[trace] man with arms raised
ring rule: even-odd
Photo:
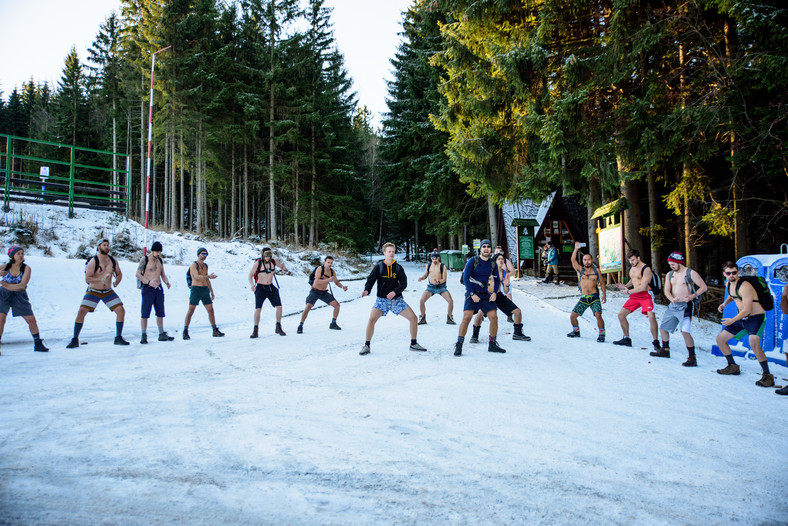
[[[337,324],[337,320],[340,310],[340,305],[328,288],[332,281],[346,292],[349,288],[343,285],[338,279],[335,272],[332,268],[335,259],[330,255],[327,255],[322,266],[316,268],[314,272],[314,281],[312,284],[312,288],[306,299],[306,303],[305,308],[302,314],[300,323],[297,329],[297,334],[303,334],[303,325],[310,311],[319,299],[333,308],[333,317],[328,329],[335,330],[341,330],[341,327]]]
[[[655,350],[659,350],[660,346],[658,338],[658,327],[654,310],[654,300],[653,295],[649,288],[652,278],[652,269],[642,261],[638,250],[632,248],[626,256],[631,267],[629,274],[631,289],[620,283],[616,285],[622,292],[626,292],[630,296],[620,311],[618,317],[623,333],[623,338],[612,343],[616,345],[631,347],[631,340],[629,336],[629,324],[626,317],[640,307],[642,315],[647,315],[653,339],[652,343]]]
[[[485,239],[481,241],[480,254],[469,259],[464,268],[462,281],[466,289],[463,317],[459,329],[454,355],[461,356],[465,336],[473,315],[480,310],[487,315],[490,322],[488,351],[502,353],[507,352],[498,345],[496,340],[498,325],[496,297],[495,291],[500,289],[500,282],[499,273],[495,271],[493,262],[491,258],[492,246],[490,240]]]
[[[426,351],[426,349],[417,343],[417,322],[416,315],[404,300],[402,294],[407,286],[407,279],[404,269],[394,259],[395,247],[393,243],[388,242],[383,245],[384,260],[379,261],[373,268],[368,277],[362,294],[362,298],[370,293],[372,288],[377,280],[377,298],[371,311],[366,331],[366,342],[359,354],[366,355],[370,353],[370,346],[376,322],[390,311],[407,319],[409,323],[411,340],[409,350],[414,351]]]
[[[589,253],[582,256],[583,266],[577,260],[577,255],[582,243],[576,242],[571,262],[577,273],[581,292],[581,296],[570,315],[570,319],[573,329],[567,336],[572,338],[580,337],[578,318],[590,307],[597,321],[599,334],[596,342],[605,342],[605,325],[602,315],[602,304],[606,302],[606,291],[604,286],[601,287],[601,302],[600,298],[600,274],[598,268],[594,265],[593,258]]]
[[[708,288],[704,281],[698,273],[685,266],[685,259],[681,252],[675,251],[668,258],[668,263],[671,269],[664,283],[664,293],[670,304],[664,314],[660,326],[660,334],[662,341],[662,348],[658,351],[650,352],[650,356],[670,358],[669,338],[671,333],[679,326],[689,353],[688,360],[681,365],[688,367],[697,366],[694,343],[690,330],[694,306],[693,300],[700,297]]]
[[[428,278],[428,285],[420,300],[420,315],[418,325],[426,324],[426,311],[425,304],[427,300],[435,294],[438,294],[448,302],[447,324],[454,325],[453,314],[453,299],[447,288],[447,267],[440,260],[440,253],[435,249],[431,254],[431,263],[427,265],[426,272],[417,280],[420,282]]]
[[[722,375],[740,375],[740,369],[733,359],[732,352],[728,342],[732,338],[741,339],[747,336],[749,345],[762,368],[763,373],[761,379],[756,381],[756,385],[764,387],[774,387],[774,378],[770,373],[767,358],[760,346],[760,339],[765,323],[765,311],[758,301],[756,291],[751,284],[741,279],[738,266],[734,261],[728,261],[723,267],[724,274],[727,279],[726,288],[728,292],[728,296],[724,302],[719,305],[718,312],[723,313],[725,306],[734,300],[739,313],[734,318],[722,318],[723,330],[717,335],[716,342],[728,364],[725,368],[716,371]]]

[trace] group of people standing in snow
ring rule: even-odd
[[[662,290],[670,303],[658,325],[654,309],[655,281],[653,271],[641,258],[637,249],[626,254],[630,267],[628,284],[615,285],[629,297],[617,315],[624,336],[612,343],[619,346],[632,347],[627,317],[638,309],[648,318],[654,346],[651,357],[670,358],[670,333],[680,329],[689,357],[682,365],[688,367],[698,366],[690,325],[700,298],[709,289],[701,276],[686,266],[684,256],[676,250],[668,258],[669,270]],[[465,288],[465,299],[453,355],[461,357],[468,327],[473,320],[471,343],[478,343],[483,318],[490,320],[488,352],[506,353],[497,340],[499,309],[514,325],[513,340],[531,341],[523,332],[522,310],[512,301],[510,280],[515,270],[500,246],[495,247],[485,238],[478,253],[467,260],[460,280]],[[452,297],[447,287],[448,273],[436,248],[430,255],[430,261],[418,281],[429,280],[420,300],[420,314],[418,318],[402,296],[408,284],[405,270],[394,258],[396,246],[387,242],[383,247],[384,259],[375,264],[366,280],[362,297],[369,295],[377,282],[377,294],[366,328],[366,339],[359,354],[369,355],[376,322],[390,312],[408,319],[410,332],[410,351],[427,351],[417,341],[418,326],[426,324],[426,301],[437,293],[448,303],[447,324],[454,325]],[[721,314],[728,303],[736,302],[737,316],[722,319],[723,328],[715,340],[729,364],[716,372],[723,375],[739,375],[728,340],[746,338],[764,372],[756,384],[765,387],[774,386],[774,379],[760,345],[766,311],[759,301],[755,287],[740,276],[737,263],[730,261],[723,266],[728,297],[718,308]],[[85,271],[86,289],[75,320],[73,336],[66,348],[76,348],[86,315],[102,302],[116,314],[115,345],[130,345],[122,336],[125,316],[123,303],[115,291],[123,276],[120,266],[110,254],[109,239],[100,239],[96,254],[87,261]],[[16,245],[8,250],[9,262],[0,269],[0,338],[9,312],[27,321],[34,340],[34,351],[46,352],[26,290],[32,271],[24,261],[24,250]],[[147,326],[152,310],[157,318],[158,341],[173,341],[164,328],[164,287],[172,287],[163,265],[161,242],[153,242],[150,253],[143,256],[136,273],[137,284],[141,291],[141,344],[147,344]],[[604,342],[606,338],[602,307],[607,298],[602,276],[589,253],[579,257],[580,243],[576,243],[571,262],[577,274],[581,296],[570,314],[572,329],[566,336],[580,338],[579,318],[589,307],[597,320],[598,332],[597,342]],[[286,336],[281,324],[282,306],[275,270],[290,274],[283,262],[275,260],[272,249],[265,247],[247,275],[255,298],[254,325],[250,338],[258,338],[261,310],[266,298],[276,312],[275,334]],[[216,324],[213,302],[215,296],[211,283],[218,275],[208,272],[208,249],[200,248],[187,273],[190,296],[182,334],[184,340],[190,340],[189,326],[196,307],[202,303],[206,309],[214,337],[224,336]],[[329,330],[342,330],[337,323],[340,307],[330,288],[331,283],[347,291],[332,268],[334,261],[330,254],[310,275],[310,288],[297,330],[301,335],[309,312],[320,299],[334,310]],[[782,291],[780,309],[788,315],[788,288],[787,284]],[[788,395],[787,387],[776,392]]]

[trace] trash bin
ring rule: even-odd
[[[456,250],[445,250],[440,253],[441,255],[441,262],[445,264],[448,269],[453,270],[463,270],[464,266],[464,260],[462,251]]]
[[[759,276],[765,279],[774,297],[774,287],[768,278],[776,267],[781,267],[788,264],[788,254],[761,254],[744,256],[737,261],[741,276]],[[785,365],[785,361],[782,352],[782,339],[776,347],[775,335],[776,323],[782,315],[779,309],[779,296],[776,296],[775,309],[766,312],[764,329],[760,341],[761,348],[767,356],[767,361]],[[745,356],[749,359],[757,359],[750,349],[748,337],[740,341],[732,338],[729,342],[734,356]],[[729,318],[736,316],[739,310],[732,301],[724,310],[722,317]],[[712,345],[712,355],[722,356],[721,352],[717,346]],[[727,281],[725,279],[725,293],[724,298],[728,298]]]

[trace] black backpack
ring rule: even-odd
[[[190,272],[190,267],[188,267],[186,271],[186,282],[189,289],[193,288],[192,287],[192,278]],[[207,271],[208,265],[204,263],[203,263],[206,267],[206,271]],[[196,260],[194,263],[198,263]],[[199,263],[198,265],[198,270],[199,268]]]
[[[318,267],[315,267],[310,274],[308,280],[309,285],[311,286],[314,284],[315,276],[316,271]],[[324,264],[319,267],[320,269],[321,267],[321,276],[325,277],[325,269]],[[332,270],[330,270],[331,273],[329,277],[335,276],[335,272]]]
[[[98,255],[94,255],[86,260],[85,266],[87,267],[88,263],[92,260],[95,260],[96,271],[101,270],[102,270],[101,266],[99,264],[99,260]],[[116,265],[116,260],[111,256],[107,256],[110,258],[112,265],[113,271],[113,275],[117,275],[116,270],[117,266]]]
[[[481,258],[477,255],[478,256],[473,256],[473,261],[472,274],[480,263],[481,262]],[[491,276],[493,276],[495,271],[496,264],[493,261],[492,265]],[[460,280],[459,278],[460,284],[464,284],[463,277],[464,273],[464,269],[463,271],[460,275]]]
[[[755,289],[757,296],[757,301],[765,311],[771,311],[774,307],[774,299],[764,278],[759,276],[740,276],[735,288],[735,296],[740,298],[739,291],[742,281],[748,282]]]
[[[659,294],[662,290],[662,282],[661,278],[658,273],[652,270],[652,278],[649,283],[649,290],[655,294]],[[644,266],[641,272],[641,276],[643,276],[646,268],[652,268],[648,265],[644,265]]]
[[[445,267],[445,264],[441,263],[440,266],[440,270],[441,276]],[[428,273],[431,265],[431,262],[429,263],[427,263],[426,270]]]
[[[687,285],[689,291],[693,294],[695,294],[697,289],[694,282],[691,277],[692,270],[687,267],[685,275],[685,281]],[[702,294],[697,296],[691,300],[693,306],[693,310],[697,310],[699,307],[702,300]],[[671,270],[667,275],[667,279],[670,281],[675,272]]]
[[[146,270],[149,259],[147,254],[145,255],[144,256],[144,264],[142,268],[142,272],[144,275],[145,270]],[[141,280],[137,278],[136,283],[137,281],[137,287],[138,289],[142,289],[143,284]]]

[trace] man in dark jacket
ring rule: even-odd
[[[376,323],[381,316],[385,316],[390,311],[407,319],[410,325],[411,342],[409,349],[413,351],[426,351],[426,349],[417,343],[417,319],[415,314],[404,300],[402,294],[407,286],[407,279],[404,269],[394,260],[395,248],[394,243],[385,243],[383,247],[384,259],[380,261],[374,266],[367,279],[362,297],[370,294],[373,286],[377,280],[377,297],[371,312],[366,331],[366,341],[359,355],[365,355],[370,353],[370,345]]]
[[[501,285],[499,272],[494,272],[494,264],[491,258],[492,246],[490,240],[484,239],[481,243],[479,256],[475,256],[466,263],[463,273],[462,281],[466,288],[465,301],[462,321],[459,326],[459,332],[454,354],[456,356],[461,356],[465,336],[468,327],[474,314],[480,310],[487,315],[490,322],[488,351],[502,353],[507,352],[496,343],[498,325],[496,297],[495,291],[499,290]]]

